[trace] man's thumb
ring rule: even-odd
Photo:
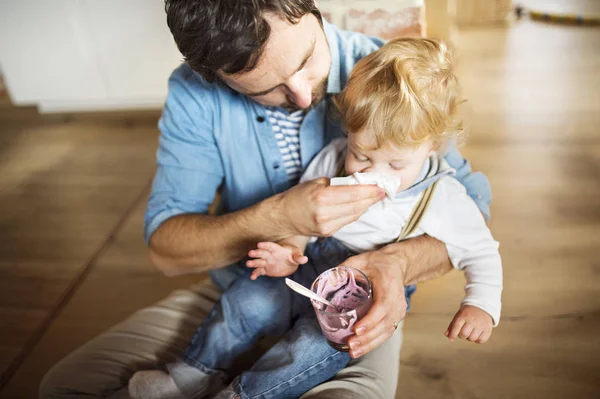
[[[355,268],[360,269],[367,265],[367,259],[366,252],[362,254],[356,255],[349,258],[343,262],[338,266],[346,266]]]

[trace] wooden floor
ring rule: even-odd
[[[413,307],[406,324],[398,398],[489,398],[600,398],[600,113],[600,30],[544,25],[525,21],[508,28],[492,28],[463,31],[460,38],[461,71],[470,109],[470,140],[463,153],[490,178],[494,192],[492,228],[500,243],[505,269],[504,318],[488,344],[448,343],[442,335],[462,296],[463,276],[458,273],[422,285],[414,298]],[[158,112],[64,116],[38,116],[33,109],[12,109],[5,99],[0,108],[0,285],[0,398],[34,398],[40,378],[62,356],[131,312],[199,279],[199,275],[168,280],[149,267],[142,242],[142,215],[154,164]]]

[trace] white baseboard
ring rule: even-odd
[[[43,114],[57,113],[74,112],[114,111],[133,110],[158,110],[162,109],[164,102],[164,98],[159,98],[155,99],[146,99],[142,100],[138,99],[124,100],[103,100],[68,102],[60,101],[43,101],[38,104],[38,111]]]

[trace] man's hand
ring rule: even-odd
[[[281,245],[271,242],[260,242],[256,245],[259,248],[249,251],[248,256],[256,259],[247,261],[246,265],[251,268],[255,268],[250,277],[253,281],[260,276],[265,275],[273,277],[285,277],[294,273],[297,269],[299,265],[307,263],[308,259],[297,246],[288,244]]]
[[[307,236],[331,236],[342,227],[357,220],[370,206],[385,198],[385,192],[380,188],[374,185],[334,186],[329,186],[329,178],[320,178],[315,180],[300,184],[279,195],[279,209],[287,223],[286,229],[292,234],[299,234]]]
[[[463,305],[454,317],[444,335],[452,342],[457,338],[466,339],[469,341],[482,344],[488,341],[492,333],[493,325],[493,319],[488,313],[481,309],[470,305]]]
[[[380,251],[364,253],[350,258],[342,265],[356,268],[364,272],[371,281],[374,297],[373,305],[367,314],[355,326],[355,336],[351,337],[348,342],[351,357],[357,358],[373,350],[392,336],[396,328],[395,323],[399,323],[405,316],[407,307],[404,290],[404,268],[405,262],[402,258]]]
[[[394,324],[399,322],[405,317],[407,305],[404,290],[404,286],[440,277],[452,269],[448,256],[445,245],[434,238],[425,235],[396,243],[390,244],[376,251],[364,253],[350,258],[342,265],[354,267],[363,271],[371,280],[374,297],[374,304],[368,313],[356,324],[355,329],[356,336],[349,337],[350,355],[355,358],[367,353],[377,347],[392,335],[395,329]]]

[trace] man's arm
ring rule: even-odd
[[[396,243],[389,244],[380,250],[383,255],[387,255],[400,267],[403,278],[403,285],[411,285],[443,276],[453,268],[448,255],[445,245],[441,241],[426,235],[415,237],[415,238]]]
[[[255,247],[257,242],[268,240],[277,240],[285,236],[286,228],[276,223],[277,218],[269,218],[270,212],[276,199],[270,198],[256,205],[237,212],[217,216],[198,214],[182,214],[167,220],[160,225],[151,237],[149,245],[150,258],[156,267],[164,273],[169,276],[203,271],[221,267],[232,263],[244,257],[251,248]]]
[[[154,264],[167,275],[175,275],[196,272],[221,267],[242,259],[259,241],[276,241],[297,234],[308,236],[329,236],[342,227],[358,219],[367,208],[381,199],[385,194],[375,186],[363,186],[329,187],[327,178],[302,183],[283,193],[278,194],[244,210],[218,216],[195,214],[184,214],[175,216],[162,223],[150,237],[150,257]]]

